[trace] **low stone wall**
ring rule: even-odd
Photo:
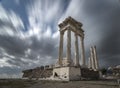
[[[85,68],[81,68],[81,75],[83,78],[94,79],[99,79],[99,71],[89,70],[91,69]]]
[[[25,78],[29,78],[30,79],[35,78],[39,79],[37,78],[46,78],[51,76],[53,71],[53,69],[51,68],[43,68],[37,67],[37,68],[25,70],[23,72],[23,76],[21,77]]]

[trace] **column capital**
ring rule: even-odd
[[[60,31],[60,35],[64,35],[64,32],[62,31]]]
[[[74,36],[78,38],[78,34],[74,33]]]
[[[80,37],[80,40],[83,41],[84,39],[84,37]]]

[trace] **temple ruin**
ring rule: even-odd
[[[72,64],[71,59],[71,32],[74,32],[75,42],[75,55],[74,66],[80,66],[79,61],[79,48],[78,41],[78,37],[80,37],[80,42],[81,42],[80,46],[81,50],[81,54],[82,66],[85,66],[85,57],[84,42],[84,32],[81,27],[82,27],[82,24],[81,23],[74,20],[73,18],[69,17],[70,18],[66,18],[63,22],[64,23],[59,24],[60,31],[59,29],[60,33],[60,39],[59,50],[58,65],[58,66],[62,66],[64,64],[62,63],[63,57],[63,40],[64,32],[67,31],[67,47],[66,58],[66,62],[65,66],[71,66],[71,62]]]
[[[44,69],[40,68],[38,70],[36,75],[39,75],[32,78],[36,77],[37,78],[47,78],[53,80],[64,80],[68,81],[73,80],[80,80],[84,78],[89,78],[98,79],[99,77],[99,67],[97,55],[96,48],[96,46],[91,47],[90,50],[90,56],[88,61],[88,65],[86,65],[85,51],[84,42],[84,30],[82,28],[82,23],[81,23],[77,21],[71,17],[67,17],[63,22],[59,24],[60,31],[60,35],[59,50],[58,58],[56,63],[51,67],[53,68],[49,68],[49,65],[47,69],[45,67]],[[64,35],[66,31],[67,33],[67,42],[66,57],[63,57],[63,53],[64,39]],[[74,45],[75,47],[74,56],[76,57],[72,58],[71,55],[72,48],[71,50],[71,45]],[[71,31],[72,33],[73,31],[75,40],[74,39],[74,44],[71,44]],[[24,73],[23,77],[27,77],[28,76],[24,74],[27,74],[31,71],[26,71],[26,70],[22,72]],[[31,72],[35,73],[35,69],[32,69]],[[81,52],[80,54],[79,52],[79,48]],[[46,74],[46,77],[45,76],[43,77],[44,74]],[[81,61],[81,65],[80,63]],[[52,75],[51,73],[52,71]]]
[[[88,67],[89,69],[93,69],[94,71],[98,71],[99,69],[98,61],[96,49],[96,46],[94,46],[90,48],[90,56],[88,60]]]

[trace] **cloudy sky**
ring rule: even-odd
[[[120,9],[120,1],[118,0],[0,0],[0,77],[18,77],[20,76],[23,69],[32,68],[43,65],[55,63],[58,57],[59,37],[59,31],[58,24],[63,21],[66,17],[71,16],[75,19],[83,24],[83,27],[82,27],[85,32],[85,44],[86,62],[89,56],[90,56],[89,51],[90,46],[96,45],[97,47],[98,59],[99,59],[100,67],[106,67],[111,65],[114,66],[120,64]]]

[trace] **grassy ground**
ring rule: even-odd
[[[0,83],[0,88],[120,88],[120,86],[116,83],[118,82],[112,81],[74,81],[66,82],[62,81],[64,82],[50,81],[43,81],[37,80],[39,81],[35,80],[29,80],[15,79],[4,79],[2,80],[1,78]]]

